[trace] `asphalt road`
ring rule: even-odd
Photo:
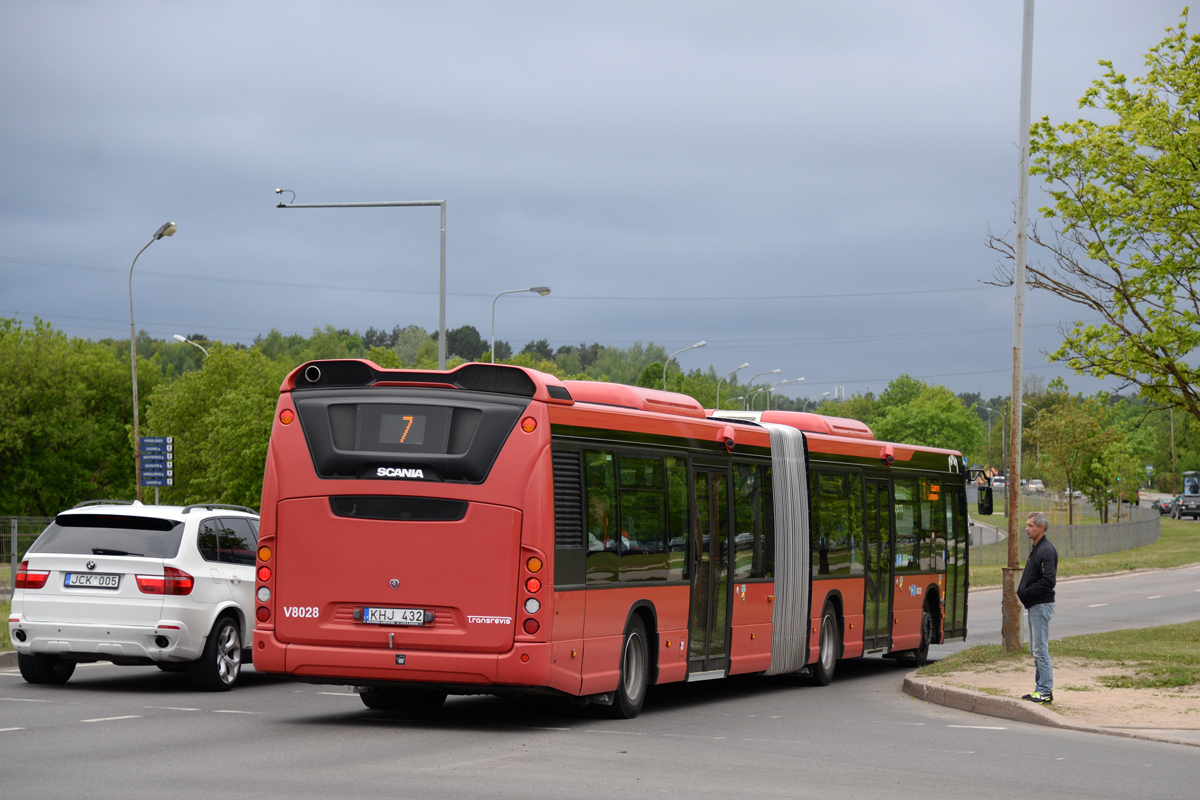
[[[875,657],[841,664],[831,687],[810,687],[793,678],[744,678],[654,689],[641,716],[629,722],[598,719],[588,709],[546,699],[451,698],[437,718],[419,723],[369,711],[345,688],[308,686],[249,673],[245,685],[228,694],[192,694],[182,677],[147,668],[81,666],[65,687],[25,685],[15,669],[0,671],[0,781],[6,796],[160,797],[164,796],[409,797],[622,798],[630,797],[999,798],[1194,798],[1200,779],[1200,756],[1195,748],[1059,730],[982,717],[916,701],[899,691],[905,668]],[[1067,582],[1062,587],[1053,635],[1113,628],[1200,617],[1200,567],[1194,569]],[[979,638],[998,638],[999,594],[973,596],[972,617],[980,626]]]

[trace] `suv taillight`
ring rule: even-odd
[[[189,595],[194,587],[194,578],[189,574],[173,567],[165,566],[163,575],[135,575],[138,587],[141,592],[149,594],[174,595]]]
[[[43,588],[47,581],[49,576],[49,571],[41,570],[34,570],[32,571],[28,569],[28,560],[20,562],[14,584],[14,589],[39,589]]]

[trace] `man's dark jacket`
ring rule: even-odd
[[[1044,535],[1031,549],[1017,592],[1018,597],[1026,608],[1041,604],[1055,602],[1055,593],[1057,562],[1058,558],[1056,549]]]

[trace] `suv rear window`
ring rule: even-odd
[[[157,518],[120,515],[86,514],[63,514],[47,527],[27,552],[40,553],[93,555],[123,555],[156,558],[174,558],[178,553],[184,527],[182,522]]]

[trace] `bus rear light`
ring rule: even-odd
[[[165,566],[163,575],[134,575],[140,592],[148,594],[183,596],[188,595],[192,592],[195,582],[193,576],[176,568]]]
[[[291,424],[294,420],[295,416],[294,412],[290,409],[283,409],[280,413],[279,419],[282,424],[287,425]]]
[[[28,561],[22,561],[18,567],[17,574],[14,583],[14,588],[19,589],[40,589],[44,587],[48,579],[50,573],[46,570],[28,570]]]
[[[537,421],[532,417],[527,417],[522,420],[521,425],[522,430],[527,433],[531,433],[535,431],[537,427]]]
[[[271,592],[269,588],[265,586],[260,586],[256,592],[256,596],[259,601],[264,603],[269,601],[271,596]]]
[[[528,559],[526,563],[526,566],[529,572],[537,574],[536,573],[540,572],[543,566],[541,559],[535,556]]]
[[[271,613],[269,609],[265,606],[259,606],[256,611],[256,617],[259,622],[266,622],[270,619]],[[259,646],[262,650],[262,644],[260,641]]]
[[[535,598],[529,598],[525,601],[524,608],[527,614],[536,614],[540,609],[540,602]]]
[[[529,618],[524,621],[523,626],[524,632],[531,635],[537,633],[540,627],[539,623],[535,619]]]
[[[527,591],[531,593],[537,593],[541,588],[541,581],[535,577],[531,577],[527,579],[525,586]]]
[[[257,554],[260,561],[266,562],[271,560],[272,555],[272,551],[270,547],[265,545],[258,548]]]
[[[257,576],[259,581],[266,582],[270,580],[272,574],[270,568],[266,566],[260,566],[257,571]]]

